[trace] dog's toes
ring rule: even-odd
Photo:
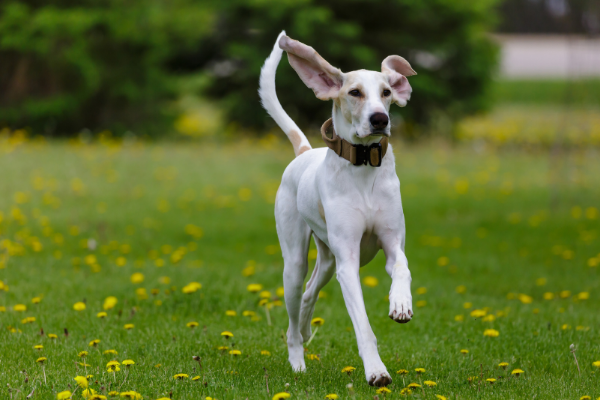
[[[392,303],[389,315],[390,318],[399,323],[405,323],[409,322],[412,318],[413,314],[410,300],[405,300],[403,301],[399,301]]]
[[[387,372],[384,373],[374,374],[371,375],[371,377],[368,382],[370,386],[381,387],[387,386],[391,384],[392,383],[392,379],[391,378]]]

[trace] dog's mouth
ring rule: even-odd
[[[371,136],[383,136],[390,137],[390,133],[382,130],[374,130],[368,135]]]

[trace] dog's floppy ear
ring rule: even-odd
[[[290,64],[305,84],[314,91],[316,97],[322,100],[329,100],[338,97],[338,95],[343,83],[343,73],[338,69],[333,67],[324,59],[311,47],[292,39],[287,36],[282,36],[279,41],[279,45],[281,49],[287,52],[288,58]]]
[[[416,73],[405,59],[396,55],[386,57],[382,63],[382,73],[386,75],[393,92],[393,101],[401,107],[406,106],[407,102],[410,98],[412,89],[406,77],[409,76],[416,75]]]

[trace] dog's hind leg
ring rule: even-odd
[[[318,250],[318,255],[314,270],[306,286],[306,289],[302,297],[302,302],[300,314],[300,326],[304,342],[308,341],[311,335],[311,328],[310,324],[313,314],[316,302],[321,289],[330,281],[335,271],[335,258],[328,247],[320,240],[315,236],[313,236]]]
[[[289,318],[289,325],[287,335],[287,341],[290,363],[294,371],[305,371],[305,366],[303,342],[299,322],[302,291],[308,268],[307,256],[310,240],[311,230],[299,213],[296,207],[295,193],[287,190],[283,186],[278,193],[275,208],[276,212],[277,230],[284,260],[283,280],[284,284],[284,295]]]

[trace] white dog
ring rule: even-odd
[[[376,338],[369,324],[360,284],[359,267],[366,265],[382,248],[386,257],[386,270],[393,280],[389,294],[389,317],[402,324],[412,319],[411,276],[404,251],[405,241],[405,225],[400,192],[400,184],[396,173],[394,156],[391,150],[386,153],[390,128],[388,113],[392,102],[405,107],[412,90],[406,77],[416,74],[404,58],[394,55],[383,60],[381,72],[361,70],[344,73],[330,65],[313,48],[291,39],[282,32],[261,71],[259,92],[264,107],[289,138],[297,156],[285,170],[275,203],[276,225],[284,260],[284,278],[285,299],[289,317],[287,340],[290,364],[295,371],[305,371],[303,343],[311,336],[310,323],[319,292],[335,273],[342,289],[344,299],[355,330],[359,352],[364,364],[366,378],[370,385],[383,386],[391,384],[391,378],[378,353]],[[329,148],[312,149],[306,137],[281,107],[275,91],[275,73],[284,49],[287,53],[289,62],[304,83],[322,100],[333,100],[333,117],[323,125],[322,135]],[[318,251],[316,266],[303,295],[301,290],[308,271],[307,258],[311,234],[315,240]],[[334,130],[330,137],[327,132],[332,120]]]

